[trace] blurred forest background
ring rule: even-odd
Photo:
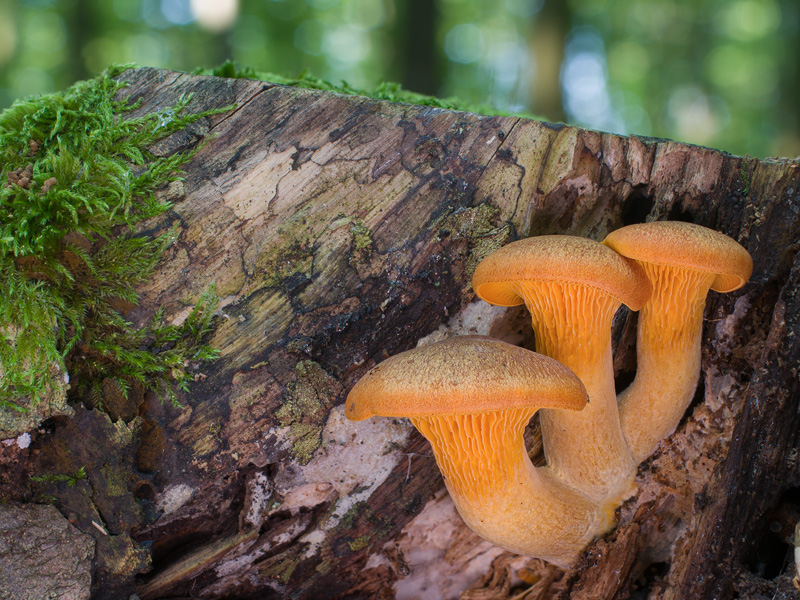
[[[127,63],[189,71],[201,66],[216,66],[228,59],[260,71],[294,77],[305,70],[324,79],[370,90],[383,81],[396,81],[413,91],[444,97],[455,96],[464,101],[616,133],[666,137],[759,157],[800,155],[800,2],[796,0],[0,0],[0,109],[10,105],[15,99],[60,89],[99,72],[112,63]]]

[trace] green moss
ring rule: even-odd
[[[457,98],[442,99],[405,90],[399,83],[384,82],[370,90],[355,88],[342,80],[338,85],[314,76],[306,71],[293,78],[265,72],[259,72],[250,67],[238,67],[230,60],[217,67],[196,69],[194,73],[200,75],[252,79],[297,87],[335,92],[350,95],[359,95],[376,99],[452,110],[472,112],[492,116],[522,116],[533,117],[533,115],[507,112],[496,109],[488,105],[467,103]]]
[[[293,438],[292,453],[300,464],[307,464],[321,443],[321,435],[330,407],[337,397],[339,391],[337,382],[326,373],[318,363],[308,360],[297,362],[295,369],[296,380],[288,384],[281,408],[275,414],[282,426],[289,426]]]
[[[363,535],[356,538],[348,544],[351,550],[355,552],[363,549],[368,546],[370,535]]]
[[[262,574],[276,579],[285,584],[289,581],[298,563],[296,559],[292,558],[285,558],[272,564],[268,564],[259,569]]]
[[[330,572],[334,566],[333,561],[329,560],[324,560],[318,564],[315,568],[316,571],[323,575],[324,575]]]
[[[437,225],[441,237],[464,238],[470,242],[469,254],[465,267],[467,274],[471,276],[480,261],[491,253],[507,243],[511,235],[511,228],[506,222],[497,227],[494,223],[500,211],[497,207],[487,203],[483,203],[474,207],[468,208],[447,216],[440,220]]]
[[[740,177],[744,185],[743,196],[748,196],[749,194],[751,183],[749,175],[746,168],[746,164],[742,164],[740,171]]]
[[[372,246],[372,240],[369,229],[360,222],[354,221],[351,226],[350,231],[353,237],[354,247],[354,251],[360,251],[368,249]]]
[[[67,91],[18,102],[0,115],[0,375],[0,407],[21,409],[49,393],[54,370],[68,374],[79,390],[100,396],[99,386],[104,378],[114,378],[124,393],[135,384],[175,398],[174,388],[187,388],[191,366],[214,357],[215,352],[200,342],[209,329],[216,301],[213,289],[199,301],[195,311],[180,328],[163,324],[160,312],[148,326],[137,329],[123,319],[118,309],[137,303],[136,285],[147,279],[167,247],[178,237],[175,229],[155,239],[134,235],[134,224],[168,210],[169,204],[158,201],[155,191],[181,178],[181,167],[191,158],[192,152],[156,157],[146,148],[204,116],[230,108],[183,116],[189,97],[181,98],[175,106],[139,117],[125,117],[134,106],[114,98],[124,84],[114,78],[127,68],[114,67],[95,79],[78,83]]]
[[[38,476],[30,476],[31,481],[39,483],[66,483],[71,487],[75,485],[79,480],[86,479],[87,475],[85,467],[80,467],[77,472],[71,475],[61,474],[45,474]]]

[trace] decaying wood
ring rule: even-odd
[[[13,503],[0,506],[0,598],[4,600],[88,600],[91,578],[91,564],[95,548],[94,539],[74,527],[54,507],[32,504],[19,505]],[[30,573],[36,573],[37,577],[30,577]]]
[[[2,495],[28,501],[44,493],[85,532],[98,539],[94,597],[113,598],[136,592],[145,600],[172,597],[235,598],[482,598],[794,598],[788,538],[800,510],[798,345],[800,266],[800,164],[792,160],[761,161],[668,141],[611,135],[519,118],[486,117],[247,81],[199,77],[141,68],[122,75],[131,84],[123,93],[147,112],[172,105],[182,94],[193,93],[190,111],[237,104],[237,108],[166,139],[155,151],[165,154],[207,141],[188,166],[186,180],[163,191],[174,207],[141,231],[152,236],[177,224],[181,233],[129,318],[143,322],[161,305],[170,320],[181,321],[213,282],[222,300],[211,342],[222,356],[199,373],[180,409],[141,395],[132,407],[103,414],[77,406],[74,418],[57,420],[38,432],[30,450],[16,452]],[[756,264],[751,282],[732,295],[711,294],[706,310],[702,381],[694,403],[678,429],[639,470],[639,492],[620,509],[620,527],[587,549],[576,568],[566,573],[537,560],[512,556],[477,538],[455,516],[426,442],[404,420],[345,421],[341,409],[346,392],[369,367],[431,335],[476,331],[530,344],[531,334],[521,311],[491,308],[476,301],[469,284],[475,264],[491,250],[520,237],[561,232],[598,239],[624,224],[663,219],[688,220],[727,233],[748,248]],[[615,320],[616,366],[621,386],[634,372],[635,315],[622,314]],[[89,475],[74,486],[27,483],[15,473],[73,472],[83,464]]]

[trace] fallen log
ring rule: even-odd
[[[613,135],[515,117],[490,117],[251,81],[192,76],[153,69],[135,69],[121,75],[128,83],[121,96],[141,103],[133,115],[173,106],[183,94],[194,94],[187,110],[199,112],[236,103],[232,112],[207,117],[156,145],[160,155],[204,145],[186,166],[185,180],[162,191],[172,208],[141,226],[140,234],[154,236],[176,227],[179,234],[126,318],[143,324],[162,306],[168,321],[181,322],[213,283],[221,300],[209,342],[221,355],[198,373],[178,408],[150,394],[132,396],[132,406],[103,414],[78,406],[75,417],[56,419],[16,461],[30,472],[73,472],[83,464],[87,479],[51,492],[71,521],[98,541],[94,585],[96,599],[137,592],[143,600],[162,598],[592,598],[795,598],[790,539],[800,512],[798,456],[800,273],[800,162],[746,158],[666,140]],[[736,293],[710,296],[706,308],[701,385],[678,430],[638,469],[638,493],[621,508],[618,528],[586,549],[575,569],[564,572],[537,560],[513,556],[477,538],[457,519],[426,441],[403,419],[349,423],[341,410],[346,393],[371,366],[428,338],[454,333],[486,334],[534,347],[523,311],[491,307],[476,299],[469,284],[476,263],[494,249],[521,237],[560,233],[599,239],[624,224],[666,219],[691,221],[725,233],[745,245],[755,261],[753,278]],[[615,364],[619,388],[634,376],[636,314],[622,312],[614,322]]]

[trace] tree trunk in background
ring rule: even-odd
[[[436,29],[439,23],[438,3],[427,0],[408,0],[395,6],[399,16],[392,30],[395,36],[393,63],[393,72],[397,73],[397,79],[404,88],[415,92],[434,96],[438,94],[437,86],[440,79],[437,75],[440,64],[436,41]]]
[[[554,121],[563,121],[566,117],[562,103],[561,71],[564,60],[566,38],[571,26],[571,12],[567,3],[553,0],[544,0],[542,10],[532,18],[532,29],[529,47],[535,67],[535,75],[532,80],[530,95],[532,99],[531,112],[537,115],[543,115]]]
[[[798,487],[800,322],[800,165],[792,161],[760,161],[667,141],[615,136],[518,118],[487,117],[240,80],[197,77],[141,68],[122,75],[130,84],[123,94],[142,101],[140,112],[171,106],[182,94],[193,93],[192,111],[239,103],[235,111],[210,118],[158,145],[159,154],[192,147],[207,133],[214,134],[188,165],[185,181],[164,191],[174,207],[142,230],[150,236],[176,225],[181,231],[129,319],[145,321],[162,305],[169,320],[181,320],[213,282],[222,300],[211,342],[222,356],[200,374],[179,408],[140,396],[129,409],[104,413],[82,409],[36,433],[30,450],[0,450],[9,471],[3,496],[28,502],[47,494],[74,525],[97,540],[94,576],[95,598],[187,598],[526,598],[611,598],[706,599],[795,597],[789,538],[800,513]],[[501,551],[466,530],[452,508],[427,444],[404,419],[376,419],[352,424],[341,416],[345,393],[371,366],[433,334],[479,332],[517,341],[531,336],[522,311],[492,308],[474,299],[470,273],[483,255],[516,238],[557,232],[599,239],[624,224],[663,219],[688,220],[724,232],[747,246],[756,263],[752,280],[736,293],[708,297],[701,383],[695,401],[678,429],[638,471],[639,492],[621,508],[619,527],[590,546],[571,572]],[[621,381],[634,372],[635,319],[623,314],[615,322],[615,364]],[[29,473],[73,473],[82,465],[88,476],[72,484],[31,484]]]
[[[65,73],[65,82],[58,82],[59,87],[66,87],[71,82],[84,80],[92,76],[87,67],[84,52],[88,43],[97,34],[97,16],[87,0],[72,0],[72,9],[64,12],[64,16],[68,21],[65,28],[70,32],[66,39],[66,51],[68,58],[68,68]]]

